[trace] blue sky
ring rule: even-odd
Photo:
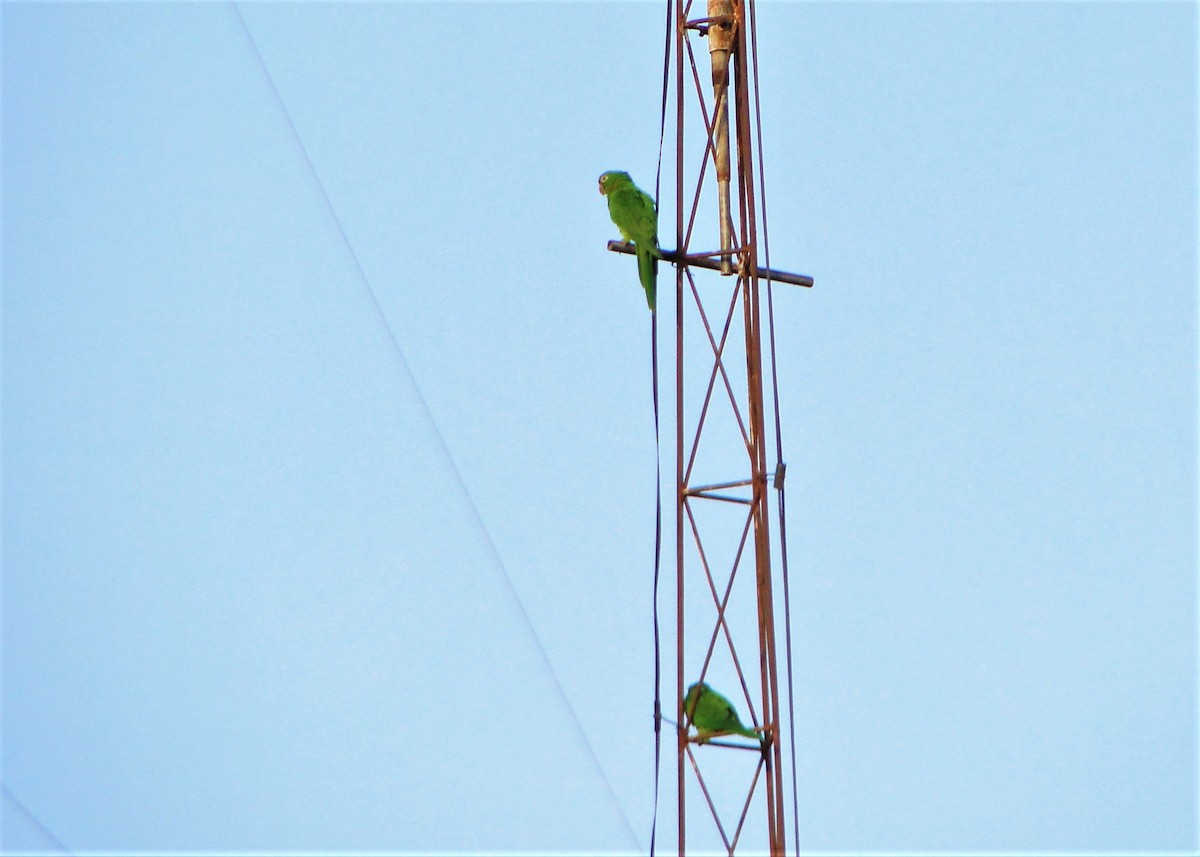
[[[3,3],[3,847],[11,851],[644,852],[652,807],[650,586],[654,497],[648,318],[630,259],[604,251],[614,231],[594,180],[615,167],[654,187],[664,12],[656,3],[8,4]],[[788,483],[802,850],[814,852],[1194,852],[1197,842],[1197,9],[1192,3],[762,3],[757,15],[772,263],[816,277],[816,289],[775,292]],[[665,766],[662,846],[673,847],[672,766]]]

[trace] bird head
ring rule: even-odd
[[[601,195],[606,195],[617,187],[623,184],[632,184],[632,180],[630,176],[627,172],[619,171],[607,171],[599,177],[599,191]]]

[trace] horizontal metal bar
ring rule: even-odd
[[[746,505],[752,505],[753,500],[724,495],[720,495],[694,489],[682,492],[687,496],[741,504]]]
[[[693,28],[697,26],[714,22],[732,22],[736,19],[731,15],[718,15],[693,19],[686,22],[685,27]]]
[[[721,483],[717,483],[693,487],[689,487],[689,491],[699,492],[720,489],[749,486],[753,484],[753,479],[746,479],[744,480],[732,481]]]
[[[710,258],[699,257],[682,254],[672,251],[661,251],[662,260],[678,265],[693,266],[720,271],[720,261]],[[811,276],[778,271],[773,269],[758,267],[757,274],[760,279],[769,279],[775,282],[785,283],[810,288],[815,284]],[[632,255],[636,252],[633,246],[625,241],[608,241],[607,247],[610,251]]]
[[[731,24],[735,22],[734,16],[724,15],[712,16],[690,20],[685,22],[685,29],[693,29],[698,31],[701,36],[706,36],[712,24]]]
[[[689,735],[686,739],[688,743],[695,744],[701,746],[713,746],[737,749],[752,750],[756,752],[761,752],[762,748],[761,743],[757,745],[710,739],[702,741],[698,735]]]

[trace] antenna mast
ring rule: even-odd
[[[687,854],[689,830],[698,847],[708,852],[719,844],[729,856],[749,851],[780,857],[786,854],[780,695],[775,628],[760,295],[775,282],[812,287],[813,278],[759,266],[759,211],[764,212],[761,170],[755,171],[752,138],[757,125],[754,0],[708,0],[704,17],[694,16],[695,0],[673,3],[676,112],[676,250],[661,253],[676,271],[676,534],[678,851]],[[689,733],[684,707],[685,687],[700,681],[720,686],[763,738],[761,745],[738,736],[712,739]],[[706,38],[710,60],[709,84],[702,82],[695,46]],[[786,466],[776,460],[770,485],[782,494]],[[632,254],[631,244],[613,241],[608,249]],[[787,590],[785,546],[779,543],[784,563],[784,594]],[[689,813],[701,816],[694,828],[687,827]],[[715,191],[716,205],[701,202]],[[742,660],[752,650],[757,660]]]
[[[690,832],[700,848],[715,846],[714,830],[728,855],[750,850],[779,857],[786,853],[780,698],[775,623],[763,369],[762,287],[764,280],[812,286],[812,278],[760,268],[761,173],[755,169],[752,132],[757,126],[753,0],[708,0],[703,18],[694,11],[695,0],[680,0],[675,9],[676,179],[676,403],[677,733],[678,850],[686,855]],[[747,724],[763,730],[761,748],[739,737],[704,742],[685,728],[684,695],[689,684],[703,680],[723,688]],[[711,73],[705,86],[696,47],[706,38]],[[781,490],[785,466],[776,461],[771,485]],[[708,223],[707,239],[698,238],[698,223]],[[699,246],[716,238],[719,250]],[[689,831],[688,814],[698,817]],[[715,189],[715,212],[709,195]]]

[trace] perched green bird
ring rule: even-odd
[[[645,291],[650,311],[655,311],[656,301],[657,261],[661,256],[657,241],[657,213],[653,199],[635,185],[627,172],[609,171],[599,177],[599,192],[608,197],[608,206],[611,219],[618,228],[623,238],[635,246],[640,282]]]
[[[716,735],[733,733],[761,741],[763,736],[742,724],[731,702],[705,683],[697,683],[689,687],[683,704],[687,721],[695,726],[702,743]]]

